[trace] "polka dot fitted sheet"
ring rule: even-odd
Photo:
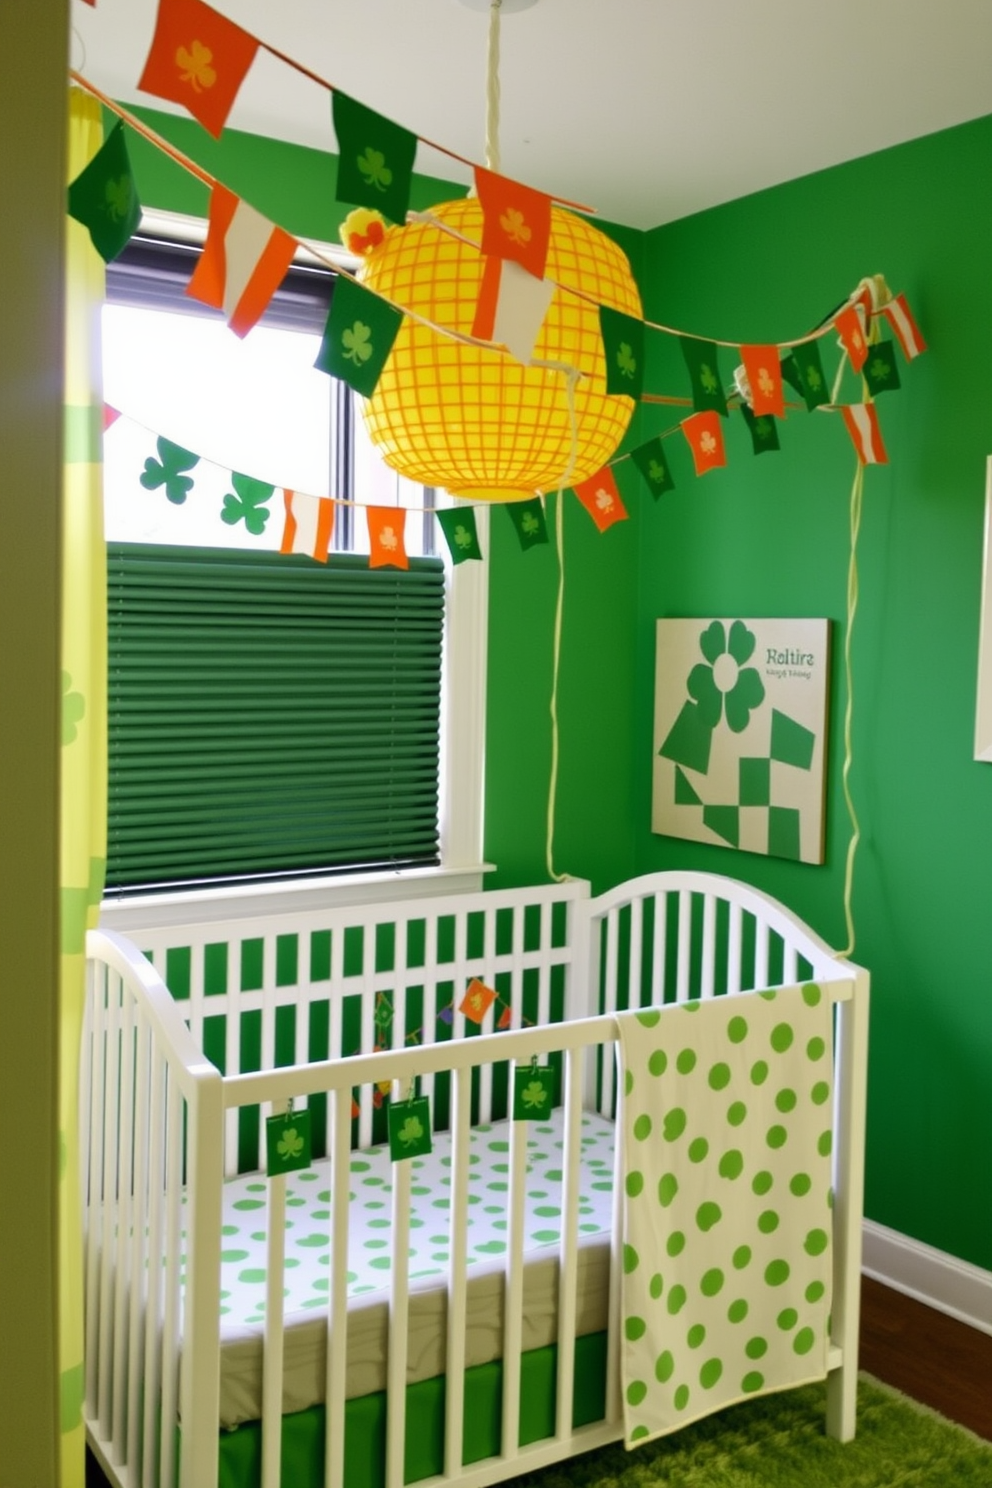
[[[260,1174],[244,1174],[225,1182],[222,1242],[222,1425],[231,1426],[261,1414],[261,1334],[265,1319],[267,1183]],[[287,1175],[284,1410],[298,1410],[323,1399],[331,1230],[330,1163],[322,1159],[309,1169]],[[386,1146],[351,1153],[348,1264],[348,1396],[384,1389],[388,1331],[387,1313],[392,1264],[391,1215],[393,1166]],[[503,1275],[508,1248],[509,1121],[472,1128],[469,1157],[467,1366],[501,1356],[502,1348]],[[443,1373],[446,1297],[450,1239],[451,1140],[439,1132],[431,1155],[412,1159],[409,1381]],[[560,1239],[563,1145],[560,1110],[548,1122],[528,1123],[525,1234],[524,1348],[539,1347],[555,1339],[557,1323],[557,1247]],[[613,1198],[614,1124],[594,1113],[582,1113],[580,1167],[578,1332],[605,1327]]]

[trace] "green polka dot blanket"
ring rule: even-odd
[[[647,1441],[743,1398],[824,1377],[827,1359],[831,1232],[832,1007],[828,996],[815,984],[618,1014],[623,1075],[624,1207],[622,1378],[627,1446]]]

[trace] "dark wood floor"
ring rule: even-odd
[[[863,1281],[860,1368],[992,1442],[992,1337],[865,1277]],[[92,1460],[88,1463],[87,1488],[105,1488],[106,1481]]]
[[[987,1439],[992,1441],[992,1336],[974,1329],[866,1277],[863,1281],[860,1368]]]

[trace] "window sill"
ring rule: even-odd
[[[478,891],[483,887],[484,874],[493,870],[493,864],[482,863],[474,866],[454,868],[436,867],[349,875],[338,878],[315,878],[265,884],[228,885],[194,890],[141,893],[102,902],[99,927],[125,934],[178,925],[210,923],[219,920],[257,918],[353,904],[379,903]]]

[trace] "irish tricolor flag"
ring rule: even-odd
[[[853,405],[843,405],[841,409],[848,431],[855,446],[861,464],[876,463],[888,463],[888,457],[881,436],[876,410],[873,403],[862,403]]]
[[[334,517],[334,502],[329,498],[321,498],[284,489],[285,514],[281,553],[305,553],[321,562],[326,562],[333,529]]]
[[[222,309],[232,330],[242,337],[257,323],[282,280],[298,246],[294,238],[218,183],[212,191],[207,236],[203,252],[187,288],[188,294],[215,308]]]
[[[911,360],[926,349],[926,344],[912,315],[904,295],[899,294],[882,307],[882,311],[892,328],[907,359]]]

